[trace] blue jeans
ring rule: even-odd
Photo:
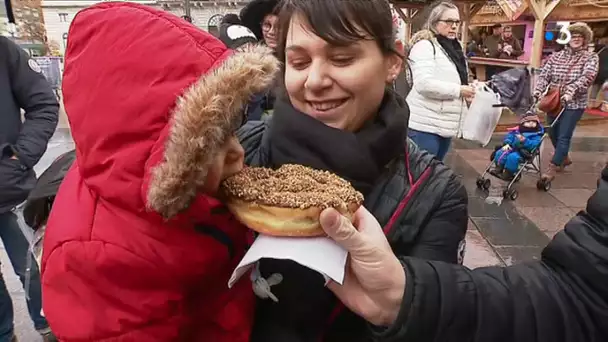
[[[451,138],[442,137],[436,134],[423,132],[411,129],[409,129],[408,134],[409,138],[413,140],[420,148],[429,152],[430,153],[435,155],[439,160],[443,161],[446,155],[449,150],[451,143]]]
[[[20,228],[17,220],[17,216],[12,212],[0,213],[0,238],[1,238],[14,270],[25,289],[25,284],[27,264],[27,259],[29,251],[29,243]],[[41,294],[40,274],[36,263],[32,255],[30,279],[27,304],[30,317],[31,317],[36,330],[40,331],[48,328],[48,324],[45,318],[41,316],[42,303]],[[14,314],[12,301],[4,280],[0,273],[0,342],[7,342],[11,340],[13,333],[13,318]]]
[[[555,150],[551,163],[557,166],[561,166],[569,152],[572,137],[577,124],[584,112],[584,109],[565,109],[559,119],[549,131],[550,138]],[[554,117],[547,116],[547,122],[549,125],[556,121]]]

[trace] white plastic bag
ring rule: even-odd
[[[486,146],[490,141],[501,115],[503,107],[494,107],[494,105],[500,104],[500,96],[483,83],[475,84],[476,92],[474,98],[469,108],[462,127],[462,137],[467,140],[478,141],[482,146]]]

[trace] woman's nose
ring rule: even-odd
[[[313,62],[308,69],[307,79],[305,83],[305,89],[312,91],[317,91],[331,86],[332,82],[329,76],[324,63],[320,62]]]

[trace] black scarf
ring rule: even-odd
[[[388,163],[404,151],[409,113],[409,109],[403,100],[391,91],[386,91],[379,113],[355,133],[332,128],[313,118],[296,110],[288,100],[277,99],[270,129],[270,152],[269,161],[271,167],[277,168],[284,164],[295,163],[318,169],[331,171],[351,182],[356,189],[364,194],[368,194]]]
[[[466,61],[465,56],[460,43],[457,39],[450,39],[444,36],[440,35],[436,35],[436,38],[441,47],[445,50],[447,54],[450,59],[455,65],[457,69],[462,85],[468,85],[468,74]]]

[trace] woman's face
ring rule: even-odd
[[[435,27],[437,34],[444,36],[451,39],[456,39],[457,35],[460,25],[460,19],[458,10],[454,9],[446,9],[441,16]]]
[[[262,31],[264,40],[267,46],[273,49],[276,49],[277,43],[277,24],[278,18],[276,15],[270,14],[271,15],[266,15],[262,23]]]
[[[285,46],[285,85],[290,101],[296,109],[334,128],[351,131],[356,131],[371,117],[377,112],[382,101],[387,83],[393,81],[401,70],[402,59],[396,55],[384,56],[375,40],[362,40],[347,46],[333,46],[314,34],[304,19],[296,14],[290,23]]]
[[[570,47],[575,50],[581,48],[584,44],[584,37],[580,34],[572,34],[571,39],[569,43]]]

